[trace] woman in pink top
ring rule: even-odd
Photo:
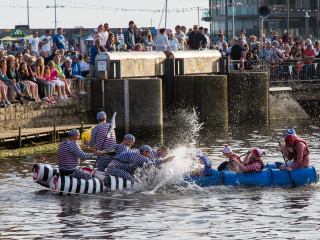
[[[55,70],[55,65],[53,61],[49,61],[48,64],[49,69],[50,67],[50,80],[55,83],[58,93],[58,97],[60,100],[64,100],[66,99],[62,96],[66,95],[65,87],[65,82],[62,81],[57,79],[58,73],[56,69]]]
[[[308,61],[304,62],[306,63],[305,69],[306,67],[306,75],[310,77],[311,79],[313,75],[314,77],[315,69],[315,68],[313,64],[313,61],[316,55],[314,50],[312,44],[308,44],[307,49],[306,48],[303,52],[303,58]]]

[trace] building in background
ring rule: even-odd
[[[229,5],[228,10],[228,27],[231,38],[234,33],[237,37],[241,30],[245,29],[248,35],[254,35],[259,36],[261,22],[258,13],[259,6],[265,5],[269,6],[271,10],[270,16],[264,20],[264,33],[267,37],[272,38],[274,32],[277,32],[281,35],[287,28],[287,1],[289,1],[289,13],[290,35],[296,36],[300,35],[306,38],[310,33],[317,38],[317,30],[318,26],[317,17],[317,2],[320,0],[209,0],[209,10],[205,11],[202,20],[210,22],[211,34],[215,36],[221,28],[224,32],[226,28],[226,10],[225,5],[227,1]]]

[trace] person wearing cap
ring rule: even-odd
[[[21,53],[19,52],[23,53],[26,48],[27,50],[26,43],[25,39],[20,39],[20,44],[17,49],[16,52],[17,53]]]
[[[101,151],[105,149],[106,152],[111,151],[115,148],[117,143],[116,140],[116,134],[114,128],[111,128],[110,124],[112,123],[106,123],[107,117],[106,112],[102,111],[98,113],[97,112],[97,117],[98,125],[93,128],[91,132],[91,138],[89,142],[83,142],[86,144],[90,147],[96,146],[96,149]],[[97,167],[98,171],[104,171],[104,170],[112,160],[110,157],[100,155],[97,159]],[[107,136],[110,130],[111,130],[110,137]]]
[[[307,143],[301,138],[297,135],[294,129],[290,129],[286,131],[285,144],[281,143],[279,143],[279,147],[280,147],[285,157],[290,161],[280,166],[280,170],[285,170],[289,171],[300,168],[309,168],[310,166],[310,160],[309,156],[310,152]]]
[[[81,159],[89,159],[95,156],[102,154],[99,150],[92,153],[84,153],[80,148],[77,142],[80,138],[80,134],[78,130],[72,129],[69,133],[69,137],[66,141],[62,141],[59,146],[58,151],[58,160],[59,174],[87,180],[93,177],[88,173],[76,168],[79,164]]]
[[[194,159],[196,159],[201,165],[205,165],[204,166],[203,170],[197,170],[190,173],[188,174],[192,177],[197,176],[211,176],[214,170],[212,168],[212,163],[210,159],[205,155],[204,156],[201,149],[196,149],[192,154]]]
[[[239,171],[239,168],[234,161],[237,161],[242,164],[242,160],[240,156],[234,153],[231,147],[227,145],[226,144],[223,150],[223,155],[228,158],[228,161],[224,162],[218,167],[218,171],[221,171],[225,169],[226,167],[233,171]]]
[[[115,155],[121,154],[123,152],[127,151],[131,148],[135,141],[135,137],[134,136],[130,134],[126,134],[123,139],[122,143],[117,145],[114,150],[115,150]]]
[[[152,152],[149,158],[153,163],[156,160],[165,158],[170,152],[169,148],[166,146],[162,146],[158,147],[154,147],[152,148]]]
[[[107,171],[109,175],[120,177],[124,179],[134,181],[135,179],[134,174],[137,169],[144,167],[145,164],[154,164],[156,167],[162,164],[173,160],[174,157],[170,157],[163,159],[155,159],[153,162],[149,159],[152,153],[152,148],[147,145],[143,145],[138,149],[132,149],[117,155],[115,159],[108,165]]]
[[[266,152],[262,152],[259,148],[255,148],[255,149],[250,150],[246,155],[242,163],[236,160],[232,160],[231,162],[236,164],[234,165],[239,168],[239,171],[241,171],[244,173],[258,173],[262,171],[264,167],[264,165],[263,161],[261,157],[266,154],[264,153]]]

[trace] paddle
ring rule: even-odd
[[[229,162],[230,161],[226,161],[222,163],[221,163],[218,168],[217,170],[220,171],[224,170],[227,166],[227,165]],[[250,152],[246,152],[248,153],[243,154],[236,158],[237,159],[239,159],[244,156],[248,154]]]
[[[290,171],[287,171],[289,176],[290,180],[291,181],[293,186],[296,187],[296,183],[295,182],[292,178]],[[281,152],[285,163],[286,167],[288,167],[287,164],[287,162],[283,152],[281,148]],[[278,139],[279,144],[281,144],[281,143]]]

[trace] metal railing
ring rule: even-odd
[[[269,81],[271,85],[284,84],[295,84],[311,82],[320,82],[320,59],[309,60],[303,59],[281,59],[281,61],[277,61],[273,64],[272,64],[261,58],[259,63],[252,69],[248,66],[248,61],[241,62],[241,61],[230,60],[230,71],[236,71],[234,70],[243,71],[261,71],[261,70],[269,72]]]

